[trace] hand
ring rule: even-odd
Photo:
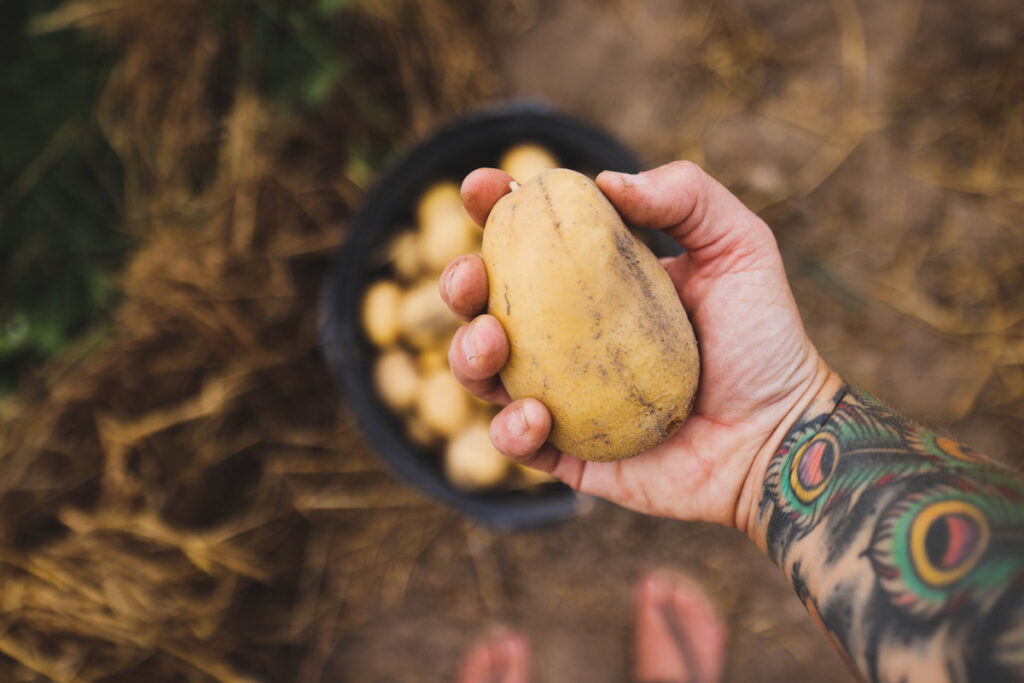
[[[554,475],[578,491],[596,495],[640,512],[689,520],[713,521],[747,530],[755,513],[767,462],[797,418],[814,397],[836,390],[840,381],[826,366],[804,332],[774,237],[767,225],[722,186],[693,163],[675,162],[635,176],[603,171],[596,182],[629,225],[664,230],[687,250],[680,258],[662,260],[695,329],[701,355],[700,383],[693,411],[676,434],[662,444],[637,457],[613,463],[584,462],[546,443],[552,419],[546,408],[534,398],[511,401],[497,375],[508,357],[508,340],[498,320],[485,314],[488,280],[482,258],[473,255],[458,257],[441,275],[441,295],[454,312],[470,322],[456,333],[448,354],[453,374],[472,393],[505,406],[491,423],[491,438],[497,448],[514,460]],[[495,169],[478,169],[465,178],[462,188],[463,205],[481,226],[497,200],[509,191],[510,176]]]

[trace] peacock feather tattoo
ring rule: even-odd
[[[1024,578],[1024,558],[1018,553],[1002,552],[1024,540],[1024,508],[1018,503],[983,487],[961,482],[937,485],[911,494],[890,506],[882,515],[872,537],[867,553],[881,586],[894,606],[920,617],[932,617],[944,610],[957,610],[970,606],[987,610],[1015,582]]]
[[[907,450],[898,421],[884,416],[853,409],[849,403],[839,402],[827,421],[807,420],[792,430],[770,465],[766,479],[767,486],[762,499],[762,509],[775,505],[796,533],[804,532],[819,523],[823,515],[831,511],[838,505],[849,507],[866,487],[883,484],[898,476],[911,474],[915,463],[905,455]]]
[[[878,406],[877,401],[865,393],[852,389],[848,391],[856,402],[840,401],[827,421],[809,420],[793,429],[769,466],[761,508],[775,505],[798,533],[818,524],[826,513],[848,511],[861,495],[891,483],[940,469],[952,472],[963,470],[982,471],[988,480],[999,481],[1005,479],[1007,470],[950,439],[937,434],[888,411],[865,411],[860,405]]]
[[[825,406],[799,420],[769,463],[757,517],[769,554],[787,572],[802,601],[856,667],[873,680],[1024,680],[1024,481],[1019,474],[946,437],[903,418],[861,391],[844,388]]]

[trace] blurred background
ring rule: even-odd
[[[382,468],[336,390],[318,348],[317,313],[321,282],[373,180],[439,125],[494,102],[532,98],[608,129],[653,165],[684,157],[701,163],[774,226],[810,336],[837,371],[897,408],[1019,467],[1024,429],[1024,5],[1014,0],[655,1],[425,0],[4,0],[0,10],[0,679],[11,681],[433,681],[450,679],[465,648],[493,623],[513,623],[532,635],[538,680],[621,681],[629,676],[630,583],[645,569],[663,565],[689,571],[709,587],[731,626],[728,680],[851,680],[776,568],[734,530],[646,518],[603,504],[571,523],[540,531],[497,535],[422,497]]]

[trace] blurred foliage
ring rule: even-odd
[[[33,19],[60,8],[63,0],[40,0],[31,4],[7,0],[0,7],[0,145],[5,152],[0,157],[0,394],[12,390],[22,372],[61,351],[87,329],[105,326],[106,314],[118,298],[117,275],[134,239],[119,228],[123,190],[123,166],[105,138],[95,111],[116,53],[93,35],[73,29],[32,33]],[[226,78],[252,86],[285,114],[316,111],[344,84],[356,82],[335,17],[354,0],[308,0],[283,4],[265,0],[217,0],[207,14],[222,35],[234,37]],[[387,121],[364,88],[351,87],[345,95],[369,120]]]
[[[0,157],[0,392],[9,390],[22,370],[62,349],[69,341],[97,319],[116,298],[111,276],[123,258],[130,240],[116,229],[121,192],[120,164],[105,139],[94,114],[95,104],[112,61],[112,55],[100,42],[74,30],[40,35],[29,35],[26,29],[30,18],[29,4],[8,0],[0,8],[0,147],[5,151]],[[59,0],[39,0],[30,4],[34,12],[55,8]]]
[[[303,2],[280,3],[269,0],[221,0],[214,6],[212,15],[225,31],[241,17],[248,18],[249,27],[248,36],[239,53],[239,71],[242,78],[251,82],[271,101],[288,108],[319,105],[324,103],[333,91],[336,84],[342,81],[350,64],[340,46],[333,19],[341,9],[350,4],[350,0],[307,0]]]
[[[237,75],[241,82],[251,85],[283,113],[315,110],[326,103],[338,89],[343,89],[362,113],[384,114],[384,109],[362,88],[356,86],[361,77],[356,68],[359,57],[346,52],[351,46],[345,20],[338,21],[343,11],[359,4],[358,0],[301,0],[285,3],[268,0],[218,0],[209,13],[221,31],[230,32],[239,26],[245,26],[245,35],[237,54]]]

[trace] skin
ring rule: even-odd
[[[441,296],[458,315],[473,322],[457,331],[448,355],[453,374],[474,394],[506,406],[492,422],[491,437],[498,449],[513,459],[552,474],[575,488],[643,513],[681,519],[711,521],[748,530],[759,492],[754,483],[792,424],[817,394],[834,392],[841,380],[825,366],[804,332],[771,230],[725,189],[693,164],[680,161],[637,176],[601,173],[596,182],[630,225],[665,230],[688,251],[665,265],[701,343],[701,380],[693,412],[678,432],[666,442],[641,456],[614,463],[586,463],[546,445],[551,418],[542,404],[532,398],[510,403],[496,375],[508,356],[508,342],[498,321],[483,312],[487,297],[486,271],[478,256],[463,256],[448,265],[441,277]],[[495,201],[509,191],[510,176],[493,169],[480,169],[467,176],[462,187],[463,205],[481,226]]]
[[[710,683],[720,680],[724,669],[724,654],[727,637],[727,629],[716,607],[702,588],[686,576],[670,572],[657,571],[642,577],[634,587],[634,680],[639,682]]]
[[[521,634],[511,632],[498,634],[480,643],[471,650],[462,663],[457,679],[458,683],[528,683],[530,666],[528,644]]]
[[[834,396],[817,400],[793,427],[769,465],[753,536],[789,578],[802,602],[847,662],[867,680],[907,681],[1021,680],[1024,672],[1024,484],[1020,475],[886,408],[864,392],[843,386]]]
[[[633,680],[639,683],[711,683],[720,679],[724,668],[724,652],[727,636],[727,629],[715,606],[701,587],[687,576],[671,572],[656,571],[639,578],[634,587],[634,651]],[[514,631],[500,630],[473,645],[463,660],[457,678],[458,683],[530,683],[530,647],[525,635]]]
[[[454,337],[448,358],[455,377],[473,393],[506,406],[491,423],[491,441],[508,457],[556,476],[570,486],[643,513],[733,526],[744,532],[782,568],[811,615],[855,671],[868,680],[1024,680],[1024,481],[1020,476],[899,415],[846,385],[823,361],[805,334],[771,230],[723,187],[693,164],[677,162],[634,176],[603,172],[596,182],[629,225],[663,230],[687,249],[683,257],[663,262],[695,329],[701,352],[701,379],[694,411],[674,437],[643,455],[615,463],[583,462],[546,444],[551,416],[536,399],[511,402],[496,376],[508,356],[508,342],[498,321],[485,314],[488,278],[479,257],[461,256],[441,276],[441,296],[467,323]],[[508,191],[509,176],[491,168],[470,173],[462,187],[463,205],[481,226],[495,201]]]

